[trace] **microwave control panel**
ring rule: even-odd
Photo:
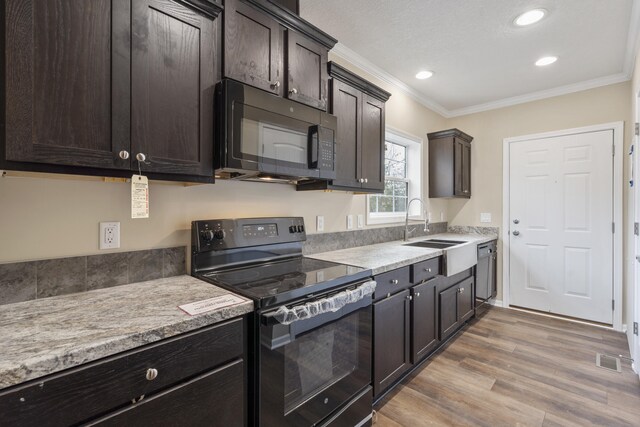
[[[319,128],[318,161],[318,169],[328,171],[333,171],[335,168],[335,151],[334,132],[330,129],[321,127]]]

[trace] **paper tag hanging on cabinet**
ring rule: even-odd
[[[149,218],[149,186],[147,177],[140,175],[133,175],[131,182],[131,217],[134,219],[145,218]]]

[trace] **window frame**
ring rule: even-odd
[[[423,141],[422,139],[393,128],[387,127],[385,133],[385,143],[388,142],[401,145],[407,148],[406,157],[406,178],[394,178],[385,176],[385,182],[388,180],[407,182],[408,186],[407,203],[414,198],[419,197],[423,199],[422,192],[424,186],[423,179],[423,166],[424,162],[423,153]],[[382,213],[370,212],[370,201],[371,197],[379,196],[379,194],[367,195],[365,202],[367,225],[376,224],[382,224],[401,223],[405,221],[406,212],[388,212]],[[418,203],[410,207],[409,218],[413,220],[424,220],[424,215],[423,210]],[[420,159],[419,164],[415,165],[410,162],[411,159]]]

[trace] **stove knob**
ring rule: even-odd
[[[211,242],[214,238],[214,232],[211,230],[203,230],[201,233],[201,237],[204,242]]]
[[[303,232],[304,230],[304,226],[300,225],[297,226],[297,231],[299,232]]]
[[[213,238],[215,238],[217,240],[223,240],[225,236],[225,234],[223,230],[215,230],[217,231],[213,232]]]
[[[293,225],[289,227],[289,232],[292,233],[296,233],[297,229],[295,225]]]

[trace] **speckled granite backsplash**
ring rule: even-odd
[[[317,253],[363,246],[368,245],[392,241],[401,240],[404,234],[404,225],[389,227],[366,229],[350,231],[329,233],[313,234],[309,234],[303,248],[303,252],[307,255]],[[423,231],[422,223],[416,222],[411,222],[409,227],[410,233],[410,237],[415,237],[442,233],[447,232],[447,222],[430,223],[428,232]]]
[[[486,234],[499,235],[499,227],[477,226],[449,226],[447,231],[451,233],[464,234],[481,234],[485,235]]]
[[[20,302],[80,292],[186,274],[186,247],[172,247],[174,248],[157,249],[45,260],[4,264],[0,264],[0,305]]]

